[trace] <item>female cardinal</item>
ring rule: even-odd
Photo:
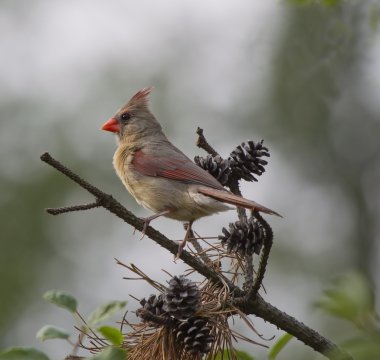
[[[202,217],[231,209],[228,204],[266,213],[280,216],[279,214],[255,202],[233,194],[225,189],[214,177],[194,163],[168,140],[156,118],[151,112],[148,105],[149,95],[152,88],[144,88],[138,92],[110,119],[102,127],[102,129],[117,134],[118,146],[113,158],[113,164],[117,174],[127,189],[140,205],[156,213],[144,219],[143,236],[150,222],[161,215],[188,223],[184,240],[180,243],[177,258],[180,254],[191,234],[191,227],[194,221]]]

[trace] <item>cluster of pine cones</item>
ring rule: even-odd
[[[262,175],[265,170],[264,166],[269,162],[261,158],[270,156],[268,149],[263,144],[263,140],[258,142],[250,141],[244,142],[233,150],[227,159],[223,159],[219,156],[214,156],[208,155],[205,157],[196,156],[194,160],[196,164],[211,174],[224,186],[228,185],[232,179],[236,180],[257,181],[256,176]]]
[[[143,306],[135,313],[142,317],[143,321],[151,321],[155,319],[165,320],[157,325],[164,323],[172,328],[179,345],[181,345],[185,351],[191,354],[198,354],[200,355],[208,353],[214,338],[211,334],[211,327],[207,318],[195,315],[201,305],[201,296],[197,285],[182,275],[178,277],[174,276],[169,282],[169,285],[164,293],[159,295],[150,295],[147,299],[143,298],[139,303]],[[142,316],[142,314],[148,312],[156,317]]]
[[[227,186],[233,181],[237,181],[243,179],[247,181],[257,181],[256,176],[262,175],[268,162],[261,157],[270,157],[268,149],[263,144],[263,140],[258,142],[250,141],[244,142],[233,150],[227,159],[223,159],[218,155],[214,157],[208,154],[206,158],[197,156],[194,159],[195,163],[215,177],[223,186]],[[246,222],[237,221],[229,224],[229,229],[223,228],[222,230],[223,234],[218,237],[222,244],[226,247],[228,252],[236,253],[242,256],[255,254],[259,254],[263,244],[265,234],[262,226],[255,218],[251,218]]]

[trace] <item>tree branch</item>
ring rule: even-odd
[[[197,135],[198,133],[198,138],[196,144],[199,147],[203,149],[208,153],[214,157],[218,155],[218,153],[207,141],[203,134],[203,128],[202,130],[199,126],[196,131]]]
[[[255,281],[250,291],[247,293],[247,299],[255,297],[259,290],[262,284],[266,270],[266,268],[268,261],[270,252],[273,242],[273,233],[272,229],[268,223],[261,215],[261,214],[255,211],[252,215],[256,218],[263,227],[265,232],[264,237],[264,241],[261,259],[260,260],[259,266],[255,280]]]
[[[98,201],[91,203],[87,204],[79,205],[65,207],[55,208],[47,208],[46,211],[47,212],[52,215],[58,215],[64,213],[77,211],[88,210],[94,208],[99,207],[102,205]]]
[[[324,337],[317,332],[291,316],[281,311],[267,302],[258,294],[257,294],[255,299],[247,303],[243,300],[241,304],[240,310],[247,314],[251,314],[255,315],[285,331],[331,360],[353,360],[352,356],[347,353],[330,340]]]
[[[216,272],[208,266],[197,259],[184,250],[180,257],[185,263],[212,282],[221,286],[227,285],[230,290],[232,298],[234,298],[233,304],[245,313],[255,315],[271,323],[281,329],[288,332],[307,345],[329,358],[335,360],[352,360],[352,357],[346,353],[335,344],[322,336],[312,329],[268,303],[258,294],[247,302],[245,297],[246,293],[221,274]],[[138,218],[110,195],[105,193],[96,187],[86,181],[52,157],[48,152],[41,156],[41,160],[50,165],[88,191],[96,198],[96,203],[103,207],[137,229],[141,231],[144,225],[144,221]],[[175,256],[178,250],[178,245],[150,226],[149,226],[145,234],[158,244],[165,248]],[[72,207],[79,211],[78,207]]]

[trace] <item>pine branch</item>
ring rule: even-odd
[[[88,210],[94,208],[99,207],[102,205],[98,201],[91,203],[87,204],[79,205],[65,207],[55,208],[47,208],[46,211],[47,212],[52,215],[58,215],[64,213],[77,211]]]
[[[252,314],[260,317],[292,335],[312,348],[332,360],[352,360],[352,357],[346,353],[335,344],[318,333],[289,315],[279,310],[267,302],[258,294],[248,301],[245,297],[246,293],[221,274],[217,273],[208,266],[197,259],[184,250],[180,257],[184,262],[205,277],[214,283],[220,286],[229,286],[233,304],[246,314]],[[41,160],[53,167],[93,195],[96,199],[95,203],[111,212],[132,226],[141,231],[145,223],[128,210],[110,195],[105,193],[93,185],[86,181],[52,157],[48,152],[41,156]],[[178,249],[178,245],[150,226],[149,226],[146,232],[147,236],[176,256]],[[70,207],[76,211],[81,210],[80,206]],[[68,357],[68,359],[75,359],[75,357]]]
[[[196,131],[197,135],[198,133],[198,138],[196,144],[199,147],[203,149],[207,152],[214,157],[218,155],[218,154],[214,148],[209,144],[203,134],[203,128],[202,130],[199,126]]]
[[[266,270],[266,268],[268,261],[270,252],[273,242],[273,233],[272,229],[266,220],[257,212],[253,212],[252,214],[259,222],[263,226],[265,234],[264,236],[264,240],[262,253],[255,281],[250,291],[248,292],[247,297],[249,299],[254,297],[258,292],[262,284]]]

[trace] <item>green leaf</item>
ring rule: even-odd
[[[114,345],[119,346],[122,344],[123,340],[123,336],[119,329],[114,327],[108,326],[101,326],[103,327],[99,327],[98,330],[102,335]]]
[[[254,360],[254,358],[246,352],[244,351],[238,350],[237,353],[237,360]]]
[[[374,299],[370,284],[363,276],[357,273],[350,273],[339,277],[333,283],[331,288],[324,291],[324,297],[315,303],[315,306],[334,316],[345,319],[357,325],[362,326],[367,321],[373,317],[375,313],[374,306]]]
[[[288,0],[291,4],[298,5],[302,5],[304,6],[309,5],[307,6],[314,5],[312,6],[319,5],[323,5],[327,7],[332,7],[336,6],[340,4],[341,0]]]
[[[333,7],[339,5],[341,1],[339,0],[325,0],[321,1],[324,2],[322,3],[328,7]]]
[[[253,357],[246,352],[245,351],[237,350],[236,353],[236,359],[239,360],[254,360],[254,357]],[[222,360],[230,359],[231,357],[230,353],[228,350],[224,350],[223,353],[223,357],[220,352],[216,356],[214,360],[219,360],[224,359]]]
[[[127,358],[127,352],[124,350],[119,348],[113,347],[107,347],[104,349],[98,354],[92,357],[86,359],[93,360],[126,360]]]
[[[51,339],[68,339],[70,335],[70,334],[63,329],[61,328],[49,325],[46,325],[40,329],[37,333],[36,336],[39,340],[43,341]]]
[[[89,316],[88,320],[88,324],[90,327],[108,318],[117,312],[125,307],[127,303],[126,301],[112,301],[108,303],[99,307]]]
[[[31,348],[10,348],[0,353],[0,360],[49,360],[49,358],[43,353],[35,349]]]
[[[378,28],[380,17],[380,9],[378,4],[372,4],[370,8],[370,14],[369,12],[370,18],[370,26],[373,31],[376,31]]]
[[[363,334],[361,337],[354,338],[346,341],[342,343],[342,347],[351,354],[354,359],[380,359],[380,331],[376,332]]]
[[[287,333],[286,333],[281,336],[271,348],[268,355],[269,359],[272,360],[276,359],[276,358],[281,351],[289,342],[293,337],[294,336]]]
[[[68,310],[72,313],[75,313],[77,309],[77,300],[70,294],[66,292],[57,290],[51,290],[46,292],[43,296],[44,299],[60,307],[64,308]]]

